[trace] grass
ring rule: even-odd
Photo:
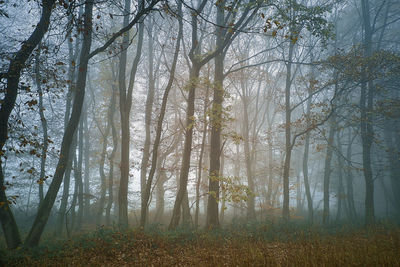
[[[249,224],[247,225],[233,225],[224,229],[209,232],[199,231],[194,232],[188,229],[182,229],[175,231],[163,231],[155,225],[146,231],[136,230],[121,233],[110,229],[102,228],[90,233],[77,236],[70,240],[58,241],[45,241],[40,247],[30,250],[2,251],[7,266],[179,266],[332,266],[400,266],[400,231],[399,227],[381,225],[373,229],[360,229],[340,227],[332,227],[326,230],[319,228],[309,228],[299,225],[280,226],[273,224]]]

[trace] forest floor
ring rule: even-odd
[[[7,266],[400,266],[400,228],[395,226],[380,226],[373,229],[352,229],[338,228],[327,230],[267,225],[239,226],[227,229],[207,232],[203,231],[194,232],[182,229],[174,232],[161,230],[156,227],[148,231],[134,230],[122,233],[111,229],[101,228],[89,233],[79,235],[69,240],[57,241],[43,241],[40,247],[31,250],[19,249],[11,252],[2,250],[0,255],[3,259],[3,263]]]

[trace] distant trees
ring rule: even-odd
[[[1,29],[8,36],[0,39],[0,47],[6,47],[0,54],[1,85],[0,132],[1,159],[0,174],[0,217],[8,248],[16,248],[23,243],[16,223],[20,217],[27,218],[31,210],[34,220],[24,244],[29,247],[36,246],[51,216],[55,215],[54,235],[61,236],[66,228],[68,233],[85,229],[87,224],[110,225],[115,221],[123,231],[135,223],[144,229],[154,222],[162,224],[169,220],[168,229],[175,229],[179,226],[212,229],[242,216],[248,221],[281,219],[285,222],[306,218],[310,224],[363,220],[369,227],[379,217],[395,218],[400,213],[398,152],[400,148],[398,108],[399,65],[398,31],[400,6],[394,0],[347,2],[274,1],[166,1],[122,0],[110,2],[82,1],[43,1],[39,7],[31,3],[20,12],[40,12],[40,22],[16,51],[5,45],[21,42],[11,38],[12,31]],[[17,12],[11,5],[0,8],[0,23],[25,24],[16,17],[2,15]],[[359,16],[349,15],[344,10],[358,10]],[[28,199],[17,198],[27,192]],[[23,214],[17,210],[23,206]]]

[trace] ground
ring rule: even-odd
[[[158,228],[151,229],[147,231],[137,230],[132,230],[122,233],[111,229],[101,228],[95,231],[77,236],[72,239],[54,242],[46,241],[39,247],[32,250],[27,250],[22,248],[15,251],[3,251],[6,266],[400,266],[400,227],[378,227],[371,229],[355,229],[335,228],[328,231],[315,228],[289,227],[280,227],[268,225],[252,226],[243,226],[209,232],[203,231],[180,230],[172,232],[163,231]]]

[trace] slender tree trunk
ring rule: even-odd
[[[108,114],[107,119],[108,117],[106,128],[102,137],[102,150],[100,158],[99,170],[101,183],[100,197],[99,202],[98,209],[96,217],[96,223],[101,226],[102,217],[103,215],[105,202],[107,186],[106,181],[106,175],[104,169],[105,162],[107,151],[108,142],[108,138],[111,126],[111,122],[109,116]],[[111,103],[108,112],[109,115],[111,109],[115,109],[114,108]],[[114,98],[115,98],[113,94],[111,102],[115,102]]]
[[[149,41],[148,50],[148,56],[149,76],[148,80],[149,84],[146,102],[145,107],[145,138],[142,157],[140,173],[141,193],[141,197],[144,198],[145,196],[146,179],[149,160],[150,155],[151,135],[151,118],[153,106],[155,90],[154,67],[153,69],[154,61],[154,55],[153,44],[154,40],[153,35],[153,24],[150,18],[148,29],[148,37]],[[148,217],[148,214],[143,215]]]
[[[292,69],[292,60],[294,47],[294,43],[290,41],[289,47],[288,62],[286,65],[287,72],[286,76],[285,95],[285,158],[283,176],[283,205],[282,216],[284,221],[288,222],[290,218],[289,205],[289,183],[290,167],[292,147],[291,140],[291,114],[290,97],[290,93],[292,74],[291,75]]]
[[[273,151],[272,142],[273,144],[272,135],[272,129],[271,125],[269,125],[268,134],[268,181],[266,198],[267,204],[267,209],[272,208],[272,201],[273,183]],[[270,122],[269,122],[270,124],[272,123]]]
[[[64,175],[63,188],[63,193],[59,210],[57,219],[57,223],[56,228],[54,232],[55,236],[61,236],[64,228],[64,219],[67,209],[69,195],[70,183],[70,178],[72,167],[72,159],[73,161],[72,151],[75,151],[76,141],[76,137],[74,133],[73,141],[70,149],[69,156],[66,167]],[[75,43],[75,54],[74,49],[72,42],[68,42],[69,57],[68,72],[68,77],[69,83],[67,96],[66,103],[66,108],[64,118],[64,132],[65,132],[70,118],[71,110],[73,95],[73,91],[75,91],[75,66],[74,62],[76,61],[80,42],[80,38],[76,38]],[[67,39],[69,40],[71,33],[72,29],[68,30]],[[69,22],[71,27],[72,23],[72,15],[70,15]],[[81,16],[81,9],[79,12],[79,16]]]
[[[165,193],[164,185],[167,180],[166,172],[165,171],[162,165],[165,159],[164,157],[163,157],[158,160],[157,165],[157,175],[156,196],[156,213],[154,219],[155,222],[161,222],[162,219],[164,215],[164,211],[165,203],[164,199]]]
[[[87,111],[88,109],[87,105],[85,105],[84,110],[84,116],[83,120],[84,126],[84,169],[85,167],[84,176],[84,213],[85,221],[88,221],[90,218],[90,180],[89,182],[90,170],[89,162],[90,154],[90,134],[88,122],[88,115]]]
[[[252,168],[251,154],[250,150],[249,123],[249,117],[248,113],[249,103],[249,95],[245,94],[244,83],[243,86],[243,111],[244,115],[243,122],[243,128],[244,146],[245,158],[246,170],[248,186],[251,192],[248,196],[247,203],[247,218],[250,220],[255,220],[255,199],[253,194],[255,189],[253,173]]]
[[[75,230],[79,232],[80,231],[82,227],[83,213],[84,209],[83,196],[83,191],[84,189],[82,177],[83,155],[83,118],[81,117],[79,125],[78,152],[78,163],[77,170],[76,181],[78,184],[78,212],[76,228]]]
[[[4,183],[4,175],[2,167],[2,159],[4,146],[8,137],[8,121],[15,104],[16,99],[18,92],[18,88],[21,72],[25,67],[25,63],[35,48],[41,41],[44,35],[47,31],[50,23],[50,18],[55,0],[42,0],[42,12],[39,23],[36,26],[34,31],[26,41],[22,43],[21,47],[11,60],[6,74],[7,82],[5,91],[5,95],[1,102],[0,113],[0,186],[0,202],[4,204],[0,208],[0,219],[6,242],[8,248],[15,248],[21,244],[21,239],[17,225],[12,212],[8,204],[8,200],[6,195]]]
[[[75,137],[74,137],[70,148],[69,157],[64,175],[63,188],[63,192],[60,207],[58,212],[57,223],[55,232],[55,236],[61,236],[64,228],[64,219],[66,215],[67,210],[68,202],[70,187],[70,180],[72,168],[72,159],[73,151],[75,151],[76,143],[76,134]]]
[[[224,221],[226,206],[226,190],[223,190],[222,193],[222,201],[220,215],[220,223],[222,224]],[[220,174],[223,178],[224,173],[225,159],[223,152],[223,149],[221,152],[221,167]],[[220,182],[223,183],[223,181]],[[222,185],[223,187],[223,184]]]
[[[179,27],[177,39],[175,49],[173,61],[171,67],[170,77],[163,96],[160,112],[157,124],[156,135],[154,142],[153,148],[153,152],[151,166],[148,179],[146,183],[145,191],[141,199],[141,213],[140,226],[145,228],[146,224],[148,211],[148,204],[150,197],[151,188],[153,180],[157,165],[157,156],[161,138],[163,121],[164,119],[169,93],[172,87],[178,56],[180,49],[180,43],[182,38],[183,32],[183,25],[180,14],[181,14],[181,2],[179,2],[178,7],[178,19]]]
[[[391,121],[388,120],[385,122],[384,135],[386,146],[387,156],[389,160],[389,164],[390,178],[392,192],[393,198],[393,205],[396,209],[400,216],[400,193],[399,195],[400,189],[400,158],[399,151],[393,141],[394,130],[392,124],[391,126]]]
[[[85,5],[84,26],[83,40],[80,58],[79,72],[77,82],[75,97],[70,120],[64,134],[60,152],[60,156],[52,182],[49,187],[45,197],[40,207],[32,227],[25,242],[26,246],[30,247],[38,245],[41,236],[48,219],[62,181],[63,176],[69,155],[69,150],[73,137],[75,131],[78,125],[84,99],[87,69],[88,61],[89,59],[87,55],[89,54],[91,45],[92,21],[93,1],[86,1]]]
[[[349,128],[348,135],[348,143],[346,153],[347,162],[346,171],[346,177],[347,197],[347,201],[349,208],[350,218],[348,219],[352,220],[355,220],[357,216],[354,202],[353,183],[352,168],[351,164],[352,156],[352,135],[351,128]],[[354,141],[354,136],[353,139]]]
[[[118,140],[116,134],[116,130],[114,125],[112,121],[112,125],[113,145],[113,149],[109,158],[110,166],[108,178],[108,197],[106,209],[106,225],[110,225],[111,224],[111,220],[110,215],[114,197],[113,193],[114,187],[113,189],[114,175],[114,160],[118,145]]]
[[[340,140],[339,131],[336,131],[336,135],[337,149],[338,150],[337,157],[338,165],[339,167],[337,171],[338,171],[339,181],[338,188],[337,192],[338,206],[336,217],[336,221],[337,223],[340,221],[342,210],[344,196],[343,179],[343,170],[344,166],[342,156],[342,149]]]
[[[128,198],[129,166],[130,135],[130,114],[132,103],[132,93],[139,63],[142,51],[144,27],[143,22],[139,22],[138,31],[138,38],[135,57],[133,61],[129,82],[128,89],[126,89],[125,74],[126,70],[127,48],[129,44],[129,34],[125,33],[123,38],[122,49],[120,60],[119,80],[120,98],[121,131],[121,165],[120,163],[121,174],[118,197],[119,207],[119,227],[124,230],[128,228]],[[131,1],[129,0],[125,0],[124,17],[124,27],[128,26],[129,20],[130,7]],[[142,0],[139,4],[139,12],[143,9],[144,1]]]
[[[108,198],[106,210],[106,225],[110,226],[111,222],[110,214],[114,198],[113,192],[114,188],[113,189],[114,177],[114,163],[115,157],[118,147],[118,137],[114,121],[116,105],[117,89],[113,83],[112,87],[112,93],[110,107],[108,111],[108,115],[107,119],[111,129],[113,144],[113,148],[111,153],[109,157],[109,166],[110,166],[108,178]],[[113,81],[116,81],[116,75],[114,71],[114,62],[112,62],[112,69]]]
[[[77,180],[77,175],[78,177],[77,171],[78,167],[76,166],[78,165],[76,155],[74,155],[73,163],[74,177],[74,193],[72,198],[71,205],[69,209],[71,212],[71,221],[70,219],[71,224],[69,228],[67,229],[68,233],[70,228],[71,232],[75,230],[76,220],[76,207],[79,191],[79,184]],[[66,215],[67,217],[68,215],[68,210]],[[76,153],[76,151],[73,152]],[[69,225],[65,226],[68,227],[68,226]]]
[[[333,114],[330,121],[329,133],[328,137],[327,146],[327,150],[325,158],[324,177],[324,191],[323,198],[324,202],[323,217],[323,222],[324,226],[329,224],[330,209],[330,189],[329,191],[330,183],[330,176],[332,171],[331,168],[331,162],[333,151],[334,131],[335,133],[336,122],[335,115]]]
[[[311,194],[310,187],[308,169],[309,146],[310,142],[310,134],[306,133],[304,149],[303,164],[303,173],[305,190],[307,199],[308,211],[308,220],[310,224],[313,224],[313,202]],[[307,101],[307,112],[308,116],[310,114],[311,98]]]
[[[41,85],[40,64],[40,55],[41,49],[39,44],[38,51],[35,58],[35,79],[38,91],[39,97],[39,105],[38,105],[41,122],[43,133],[43,142],[41,156],[41,163],[39,181],[38,179],[39,187],[39,206],[42,201],[44,197],[43,186],[44,182],[46,179],[45,170],[47,153],[48,145],[48,136],[47,121],[44,114],[43,97],[43,93]]]
[[[178,226],[180,219],[182,202],[187,190],[187,186],[189,170],[190,166],[190,159],[192,147],[193,132],[194,118],[194,111],[195,91],[198,82],[200,70],[200,66],[194,63],[190,71],[190,75],[188,85],[189,96],[187,101],[186,122],[184,149],[182,157],[182,163],[180,171],[179,182],[179,187],[175,201],[171,221],[169,225],[169,230],[174,229]]]
[[[363,169],[366,188],[365,201],[365,225],[373,225],[375,221],[374,202],[374,185],[371,162],[371,149],[374,135],[373,128],[373,83],[369,73],[371,73],[371,62],[362,67],[361,80],[361,94],[360,101],[361,121],[360,125],[361,127],[362,151]],[[369,0],[361,0],[362,13],[365,36],[364,39],[364,56],[368,61],[372,55],[372,32],[370,20]]]
[[[204,103],[203,118],[204,125],[203,123],[202,139],[199,158],[198,169],[198,174],[196,184],[196,198],[195,219],[195,228],[197,229],[199,224],[199,220],[200,200],[200,187],[202,175],[203,165],[203,158],[205,146],[207,135],[207,130],[208,126],[207,119],[207,111],[209,103],[209,88],[207,85]]]

